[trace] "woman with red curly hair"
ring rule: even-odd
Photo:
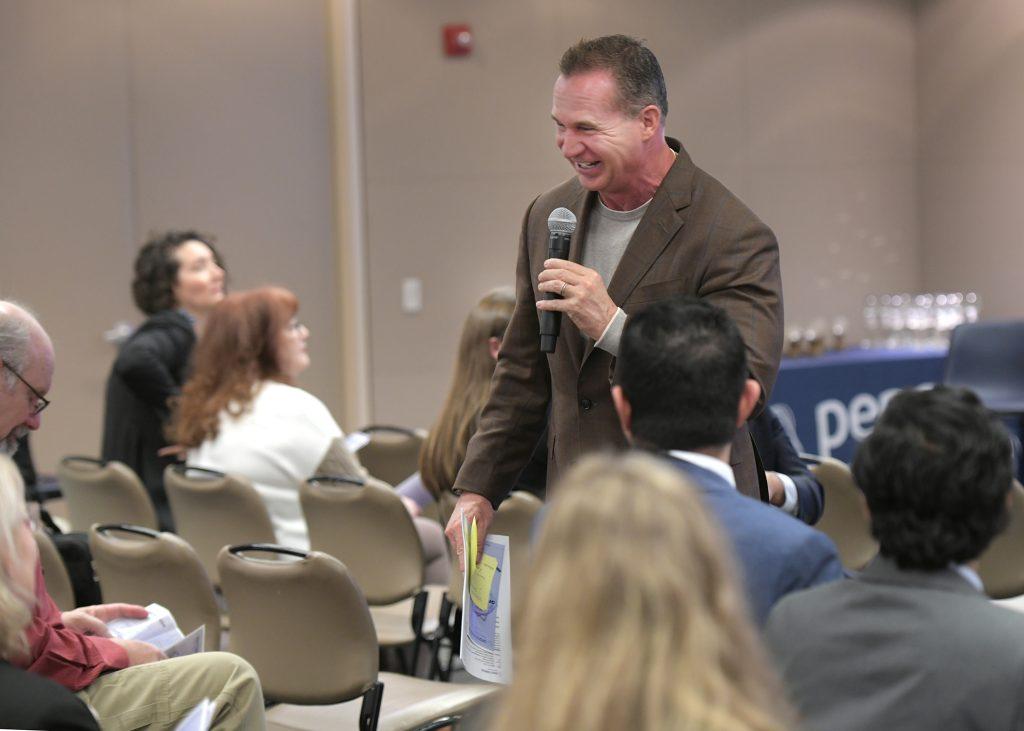
[[[297,376],[310,365],[306,345],[310,331],[297,320],[298,302],[294,294],[276,286],[229,295],[211,313],[194,354],[194,370],[178,401],[170,437],[188,450],[188,464],[248,476],[267,505],[278,543],[305,550],[310,546],[298,494],[299,484],[316,474],[336,474],[366,477],[365,470],[343,442],[343,432],[320,399],[294,385]]]

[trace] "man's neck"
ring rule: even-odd
[[[652,147],[634,185],[628,190],[614,193],[606,192],[600,193],[601,202],[608,208],[615,211],[631,211],[643,205],[653,197],[676,160],[677,155],[668,145],[663,134],[651,142]]]

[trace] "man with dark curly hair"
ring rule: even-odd
[[[979,556],[1007,523],[1012,474],[1011,443],[998,418],[986,411],[975,395],[967,390],[940,387],[925,391],[905,391],[894,397],[854,459],[853,474],[865,497],[880,555],[856,578],[788,596],[771,613],[765,636],[808,730],[917,729],[1018,729],[1024,718],[1024,615],[989,602],[977,573]]]

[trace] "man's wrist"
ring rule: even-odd
[[[610,320],[604,329],[601,335],[595,342],[595,347],[610,353],[614,356],[617,356],[622,334],[627,317],[625,311],[617,307]]]

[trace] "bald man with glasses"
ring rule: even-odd
[[[51,340],[33,316],[22,307],[13,303],[0,301],[0,452],[11,455],[16,451],[18,438],[40,427],[41,413],[50,403],[45,396],[51,388],[54,366],[54,352]]]

